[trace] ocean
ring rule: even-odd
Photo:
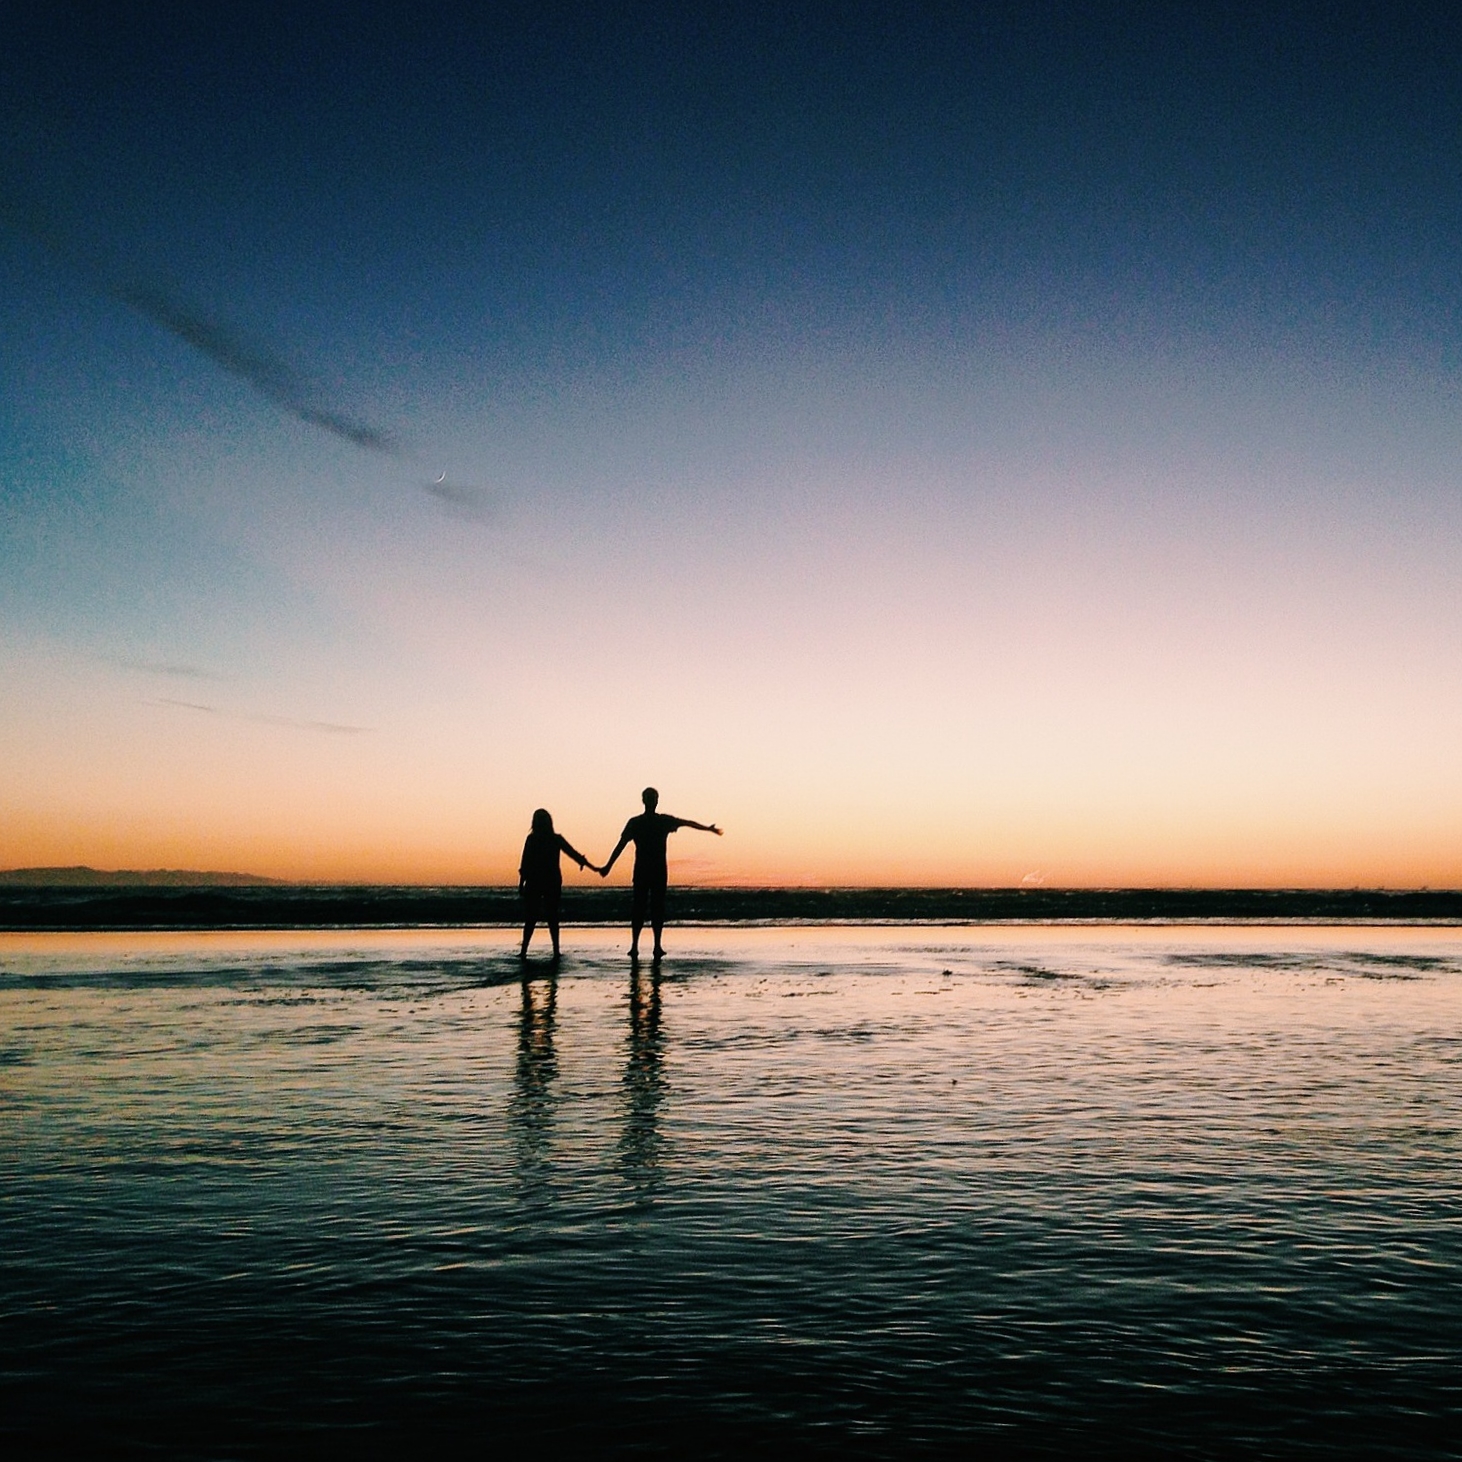
[[[1462,928],[1072,924],[671,928],[665,964],[629,966],[623,929],[567,928],[559,967],[539,952],[520,968],[513,929],[0,934],[0,1437],[10,1455],[208,1456],[392,1455],[427,1446],[480,1457],[571,1447],[593,1455],[1083,1456],[1432,1458],[1458,1455],[1462,1389]]]

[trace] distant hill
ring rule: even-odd
[[[128,887],[281,886],[285,881],[245,873],[165,869],[147,870],[99,870],[84,866],[48,867],[0,870],[0,885],[52,887]]]

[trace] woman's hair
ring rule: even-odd
[[[541,808],[534,811],[532,818],[532,831],[542,833],[553,833],[553,823],[551,815],[546,809]]]

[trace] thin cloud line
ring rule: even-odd
[[[180,679],[207,681],[220,681],[226,678],[222,674],[205,668],[184,663],[138,660],[119,657],[102,657],[104,663],[114,664],[120,668],[142,673]]]
[[[401,448],[389,432],[318,403],[314,390],[281,358],[245,341],[226,327],[186,307],[155,286],[141,283],[115,284],[98,275],[93,282],[110,297],[126,305],[252,387],[267,400],[299,419],[336,435],[362,449],[390,457],[402,456]]]
[[[323,399],[323,392],[279,355],[208,315],[181,302],[175,292],[131,275],[96,248],[80,242],[42,201],[37,187],[22,180],[13,145],[8,158],[0,154],[0,222],[26,237],[102,297],[123,305],[244,383],[280,410],[370,453],[398,460],[419,460],[419,454],[407,450],[392,432],[334,407]],[[417,485],[451,514],[481,522],[496,516],[496,494],[477,486],[448,480],[445,475]]]
[[[168,697],[149,699],[146,704],[190,711],[235,721],[305,730],[336,736],[351,736],[371,733],[376,728],[364,726],[318,720],[301,719],[263,713],[233,712],[215,706]]]

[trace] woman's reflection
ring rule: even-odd
[[[551,974],[545,981],[522,979],[521,1010],[519,1018],[517,1060],[510,1116],[516,1145],[520,1178],[536,1186],[543,1179],[554,1114],[554,1086],[557,1076],[557,1060],[554,1042],[557,987],[557,978]]]
[[[661,1024],[660,974],[658,964],[646,969],[636,964],[631,970],[629,1000],[629,1027],[623,1083],[625,1098],[624,1125],[620,1143],[620,1157],[623,1173],[636,1188],[646,1195],[658,1182],[664,1140],[659,1128],[659,1110],[665,1094]]]

